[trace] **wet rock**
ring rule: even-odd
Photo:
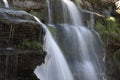
[[[42,26],[39,25],[33,17],[32,15],[24,11],[17,10],[7,9],[0,8],[0,80],[38,80],[34,73],[33,72],[36,67],[44,62],[45,53],[43,50],[43,40],[44,32]]]
[[[82,8],[88,10],[96,12],[100,14],[102,14],[106,16],[110,16],[112,11],[116,9],[114,8],[113,10],[114,5],[115,7],[115,2],[117,1],[114,0],[79,0],[81,1],[76,2],[80,4]]]
[[[13,25],[17,25],[15,24],[20,25],[22,25],[27,26],[25,25],[29,26],[33,26],[36,25],[36,22],[32,15],[31,15],[24,11],[14,10],[10,9],[6,9],[0,8],[0,22],[3,23],[10,25],[10,24]]]
[[[0,8],[0,28],[1,26],[0,31],[1,29],[0,34],[0,48],[2,45],[2,48],[12,46],[12,47],[16,47],[18,48],[20,43],[20,46],[23,42],[27,41],[29,42],[25,42],[29,45],[30,43],[31,45],[33,41],[34,43],[39,42],[42,44],[43,40],[44,32],[42,28],[36,21],[33,17],[33,15],[26,13],[28,12],[16,10],[6,9]],[[23,48],[25,48],[24,46]]]
[[[5,6],[4,5],[4,4],[2,0],[0,0],[0,8]]]
[[[45,1],[46,0],[8,0],[8,2],[9,2],[11,7],[15,8],[19,9],[18,8],[26,10],[30,10],[33,9],[31,10],[35,9],[33,10],[37,9],[41,9],[45,7],[45,3],[44,5]]]
[[[12,51],[0,50],[0,66],[1,64],[0,69],[0,80],[40,80],[38,79],[37,78],[33,72],[34,72],[34,70],[36,67],[37,66],[43,63],[44,61],[45,54],[43,52],[43,54],[38,51],[30,50],[14,50]]]

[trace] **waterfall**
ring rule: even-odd
[[[3,0],[4,3],[6,8],[9,8],[9,5],[7,0]]]
[[[51,10],[50,6],[51,8],[50,3],[50,2],[51,1],[47,0],[48,8],[48,24],[52,24],[52,22],[51,11],[50,8]]]
[[[75,5],[72,1],[68,0],[62,0],[66,5],[67,7],[69,12],[67,12],[71,15],[68,17],[70,17],[73,25],[82,26],[83,24],[81,18],[80,13]],[[63,12],[67,11],[66,10],[65,6],[64,8],[63,6],[64,10],[63,8],[64,11]]]
[[[68,65],[62,53],[62,52],[52,37],[51,34],[45,25],[40,22],[38,18],[35,17],[35,18],[39,23],[44,28],[46,32],[44,46],[45,51],[47,52],[47,56],[45,62],[46,63],[41,65],[43,66],[38,66],[35,70],[34,72],[40,80],[73,80],[73,78],[68,66]]]
[[[41,23],[38,21],[41,25],[45,27],[46,32],[45,41],[46,39],[45,46],[45,51],[47,51],[47,56],[44,64],[40,66],[35,69],[35,73],[40,80],[106,80],[105,76],[104,63],[104,57],[103,44],[97,32],[93,29],[94,23],[93,15],[91,15],[91,20],[92,30],[91,30],[85,26],[82,20],[81,14],[75,4],[70,0],[61,0],[61,3],[55,1],[55,4],[54,3],[54,1],[52,1],[54,5],[49,10],[54,11],[56,12],[51,16],[54,22],[52,23],[56,24],[56,30],[57,30],[56,34],[57,40],[56,38],[57,43],[54,41],[49,31],[45,26],[45,25]],[[52,17],[55,16],[59,17],[60,18]],[[61,4],[61,8],[60,5],[57,4]],[[56,9],[59,8],[59,10]],[[55,14],[58,13],[60,14]],[[50,1],[52,0],[48,0]]]
[[[57,27],[57,40],[62,49],[70,67],[73,74],[75,78],[75,80],[104,80],[103,77],[104,79],[103,62],[103,58],[102,43],[98,36],[97,35],[95,31],[91,31],[88,29],[80,26],[78,27],[79,26],[67,25],[60,25],[58,26]]]

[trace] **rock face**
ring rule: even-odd
[[[80,0],[76,3],[80,4],[83,9],[85,9],[96,12],[100,14],[102,14],[106,16],[109,16],[114,13],[115,15],[115,4],[116,0]]]
[[[46,53],[42,50],[43,40],[44,32],[42,28],[36,21],[31,14],[28,13],[24,11],[14,10],[10,9],[6,9],[0,8],[0,80],[38,80],[34,73],[33,72],[36,67],[37,66],[44,62],[44,58]]]
[[[27,12],[24,11],[11,10],[11,9],[3,9],[3,8],[0,8],[0,17],[1,19],[0,19],[0,22],[5,23],[5,24],[8,24],[8,25],[11,24],[11,25],[14,25],[17,24],[17,25],[25,25],[26,26],[26,23],[29,27],[30,25],[32,26],[37,24],[35,24],[35,21],[32,15],[28,14]],[[29,24],[31,24],[29,25]],[[28,24],[27,23],[28,23]]]
[[[47,10],[46,1],[44,0],[7,0],[9,5],[10,9],[23,10],[27,11],[27,12],[36,16],[44,21],[44,22],[48,20],[46,19],[47,17],[46,18],[47,14],[46,10],[47,12],[46,8]],[[5,6],[3,2],[3,0],[0,0],[0,8],[4,8]]]
[[[44,34],[43,30],[33,17],[33,16],[24,11],[12,10],[5,9],[1,8],[0,11],[0,16],[1,32],[0,31],[1,35],[0,33],[1,43],[2,41],[1,46],[4,47],[5,45],[7,48],[7,44],[9,44],[9,41],[10,43],[12,38],[12,46],[14,46],[14,43],[16,45],[20,43],[20,41],[22,41],[26,39],[36,41],[40,41],[42,45],[43,40],[42,37],[43,39],[43,34]],[[3,42],[4,44],[4,46],[2,44]]]
[[[0,50],[0,66],[1,64],[0,69],[0,80],[38,80],[34,73],[33,73],[35,68],[43,62],[44,62],[44,60],[45,54],[41,54],[39,51],[27,50],[22,50],[24,51],[18,50],[14,50],[10,51],[4,50]]]
[[[46,1],[44,0],[8,0],[10,4],[11,8],[12,7],[20,8],[25,10],[38,9],[44,8],[45,4],[42,4]]]

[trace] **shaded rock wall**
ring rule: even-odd
[[[10,5],[10,7],[16,8],[19,9],[30,10],[37,9],[41,9],[45,7],[46,5],[45,4],[45,0],[8,0],[8,1]]]
[[[9,5],[10,9],[23,10],[27,11],[27,12],[36,16],[44,22],[47,22],[47,7],[46,0],[7,0]],[[0,3],[0,8],[4,8],[5,7],[3,1],[1,0]]]
[[[1,64],[0,69],[0,80],[38,80],[34,73],[33,72],[36,67],[37,66],[41,64],[43,61],[44,63],[44,59],[45,55],[44,54],[40,54],[40,52],[39,51],[29,50],[22,50],[24,51],[18,50],[14,50],[10,51],[4,50],[0,50],[0,66]]]
[[[0,80],[38,80],[34,73],[33,72],[36,67],[44,62],[44,58],[46,53],[43,50],[43,37],[45,32],[43,30],[42,25],[41,27],[33,17],[32,15],[24,11],[19,10],[7,9],[0,8]]]
[[[24,11],[15,10],[7,9],[0,8],[0,19],[1,17],[0,21],[1,25],[0,27],[1,27],[0,35],[1,41],[0,39],[1,43],[0,41],[1,44],[0,47],[3,47],[4,49],[4,45],[6,47],[13,46],[11,47],[15,47],[19,48],[17,46],[20,44],[22,44],[22,40],[23,41],[27,39],[29,41],[34,41],[39,42],[37,41],[41,42],[41,46],[43,43],[43,38],[44,32],[42,28],[36,21],[33,17],[33,16]]]

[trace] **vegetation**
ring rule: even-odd
[[[41,43],[34,40],[35,41],[31,41],[27,39],[24,39],[20,44],[16,45],[16,48],[23,49],[32,49],[37,50],[42,49],[42,44]]]
[[[114,59],[118,67],[118,68],[120,72],[120,50],[116,51],[114,55]]]
[[[120,25],[117,19],[113,17],[108,17],[110,18],[107,18],[96,20],[96,25],[95,23],[96,28],[95,26],[96,29],[99,33],[100,34],[105,46],[106,50],[106,56],[107,54],[106,59],[107,70],[108,78],[110,80],[119,80],[119,75],[118,75],[120,72]]]
[[[50,26],[48,27],[50,31],[55,38],[56,35],[56,29],[53,27]]]
[[[27,12],[29,12],[29,13],[39,18],[40,19],[44,19],[44,15],[43,17],[44,14],[44,11],[42,9],[41,11],[37,10],[31,10]]]
[[[108,45],[114,41],[120,42],[120,35],[119,37],[120,33],[120,32],[119,28],[120,30],[119,24],[115,18],[114,17],[110,17],[105,19],[99,20],[97,20],[95,25],[96,27],[96,29],[100,34],[104,40],[106,45]]]

